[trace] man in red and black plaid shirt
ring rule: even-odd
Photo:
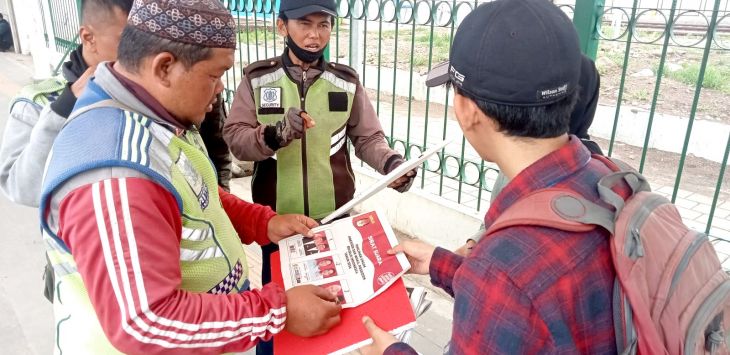
[[[552,187],[560,187],[574,190],[593,202],[600,203],[596,187],[598,180],[609,172],[603,164],[594,160],[577,137],[568,135],[569,118],[576,101],[581,59],[578,38],[570,19],[548,0],[497,0],[478,7],[464,19],[455,35],[449,63],[439,67],[429,74],[428,86],[450,83],[455,89],[454,111],[466,138],[483,159],[495,162],[511,181],[494,201],[485,217],[485,224],[488,228],[508,207],[535,190]],[[448,352],[456,354],[616,353],[611,301],[615,275],[609,250],[608,233],[600,228],[581,233],[525,225],[502,229],[481,239],[467,258],[417,241],[406,241],[390,252],[405,252],[412,264],[411,272],[430,275],[433,284],[442,288],[455,298],[452,338]],[[364,322],[375,342],[361,351],[366,354],[416,353],[413,349],[381,330],[366,316]]]

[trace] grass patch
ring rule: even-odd
[[[730,78],[730,67],[726,66],[716,66],[708,65],[705,69],[702,87],[717,90],[730,95],[730,82],[728,82],[728,78]],[[665,71],[664,75],[668,77],[688,85],[695,86],[699,77],[700,65],[695,63],[684,66],[680,69],[672,72]]]
[[[611,62],[617,66],[622,67],[624,63],[624,59],[625,59],[624,53],[616,51],[607,51],[605,54],[606,58],[608,58]]]
[[[450,50],[450,36],[447,34],[434,32],[432,42],[432,64],[436,64],[447,60]],[[424,53],[428,53],[428,49],[431,41],[431,37],[430,33],[416,37],[416,46],[425,48]],[[422,58],[418,54],[415,59],[423,63],[422,66],[427,66],[427,55]]]
[[[649,90],[642,88],[635,91],[627,91],[626,94],[624,101],[630,101],[645,102],[649,101],[650,95],[650,94]]]
[[[447,60],[450,49],[450,33],[435,31],[432,36],[430,29],[424,28],[418,28],[413,35],[411,29],[398,30],[398,39],[400,47],[410,49],[411,45],[411,37],[415,42],[414,49],[415,54],[413,58],[413,63],[414,67],[428,67],[428,59],[429,47],[432,46],[432,64],[436,64]],[[395,38],[395,30],[385,30],[380,33],[380,37],[385,40],[391,40]]]
[[[413,66],[416,67],[423,67],[428,65],[428,58],[420,56],[415,56],[413,59]]]
[[[238,34],[238,40],[240,44],[244,45],[248,43],[254,44],[259,44],[268,43],[277,39],[277,34],[271,30],[258,28],[247,31],[240,31]]]

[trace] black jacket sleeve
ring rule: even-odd
[[[214,165],[218,176],[218,183],[224,190],[229,191],[231,175],[231,159],[228,146],[224,140],[222,134],[223,127],[227,114],[223,100],[220,93],[212,111],[206,114],[205,118],[200,128],[200,133],[207,150],[210,158]]]

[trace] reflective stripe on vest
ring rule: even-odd
[[[212,230],[210,228],[202,229],[195,229],[191,228],[183,227],[182,232],[182,239],[192,241],[203,241],[207,239],[212,234]]]

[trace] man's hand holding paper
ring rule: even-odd
[[[317,227],[319,224],[313,219],[303,215],[297,214],[276,215],[269,221],[268,228],[268,236],[270,241],[276,244],[281,240],[296,234],[301,234],[307,236],[312,236],[311,228]]]
[[[399,177],[394,181],[387,186],[399,192],[404,192],[408,191],[411,186],[417,175],[417,169],[414,168]],[[395,159],[397,159],[387,167],[386,172],[389,173],[394,170],[401,165],[406,161],[401,157],[396,155]]]
[[[403,252],[410,263],[411,267],[408,273],[424,275],[429,273],[429,266],[436,247],[423,242],[414,240],[404,240],[387,252],[391,255]]]
[[[286,291],[287,301],[287,311],[286,330],[291,333],[299,336],[308,337],[323,334],[340,322],[340,312],[342,308],[336,300],[336,296],[327,290],[321,287],[310,285],[302,285],[290,289]]]

